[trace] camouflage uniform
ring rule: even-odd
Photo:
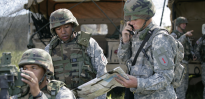
[[[106,58],[103,53],[103,51],[96,41],[92,38],[91,37],[86,41],[88,41],[86,45],[87,46],[83,46],[78,43],[80,35],[81,35],[85,32],[80,31],[77,33],[82,33],[78,36],[76,37],[71,41],[62,42],[60,38],[57,38],[56,42],[60,42],[51,50],[51,46],[52,40],[45,48],[45,50],[51,54],[54,63],[58,61],[59,61],[55,59],[60,59],[60,62],[61,61],[65,61],[63,64],[64,69],[59,69],[59,66],[54,65],[55,73],[55,77],[60,80],[65,82],[68,87],[72,89],[73,88],[77,87],[82,84],[87,82],[95,77],[98,77],[102,75],[107,72],[106,67],[107,62]],[[76,19],[69,10],[65,9],[58,9],[52,13],[50,18],[50,22],[51,34],[56,35],[54,28],[55,28],[64,24],[73,23],[74,25],[73,29],[74,28],[79,25]],[[73,60],[72,57],[74,57],[78,59],[83,58],[85,58],[80,60],[86,60],[82,63],[79,63],[76,65],[83,69],[76,69],[78,68],[71,66],[73,67],[68,67],[70,66],[66,64],[74,64],[67,61],[67,62],[64,60]],[[89,72],[95,72],[94,76],[85,79],[81,76],[86,75],[84,76],[90,75]],[[97,99],[106,99],[106,94],[103,95],[96,98]],[[83,71],[86,65],[87,70]],[[72,68],[76,68],[74,71]],[[78,73],[82,71],[82,73],[78,74]],[[85,80],[81,82],[80,80]],[[64,19],[59,19],[61,18],[63,18]],[[61,72],[61,74],[58,73]],[[75,77],[74,78],[74,79],[71,78]],[[85,51],[85,56],[84,54]],[[76,81],[74,80],[77,79]]]
[[[192,58],[193,54],[194,56],[194,51],[190,40],[189,37],[186,37],[185,32],[183,33],[178,32],[180,31],[174,30],[173,33],[169,34],[172,36],[176,39],[181,42],[184,48],[184,59],[182,60],[182,64],[185,68],[186,73],[184,78],[183,79],[182,83],[180,87],[176,88],[177,98],[181,99],[185,99],[186,92],[188,88],[189,71],[188,62],[190,58],[190,54]],[[187,18],[181,17],[180,17],[176,19],[176,26],[180,27],[178,26],[182,23],[187,23],[189,22],[185,19]]]
[[[49,82],[49,80],[52,77],[54,72],[52,60],[50,54],[45,51],[41,49],[35,48],[31,49],[30,49],[24,52],[21,59],[19,63],[19,68],[20,68],[27,64],[36,64],[43,67],[46,71],[46,72],[42,78],[43,80],[45,76]],[[53,87],[51,89],[50,85],[57,82],[61,84],[61,86],[56,86],[59,87],[59,90],[58,90],[56,95],[53,96],[57,99],[76,99],[74,95],[69,89],[64,86],[64,83],[59,82],[61,81],[52,80],[42,89],[40,90],[43,92],[42,96],[37,99],[51,99],[52,95],[51,96],[51,92],[49,93]],[[16,96],[13,96],[12,99],[32,99],[33,96],[30,94],[29,94],[24,97],[20,97],[20,98]],[[41,84],[40,80],[39,82],[39,86]]]
[[[205,24],[203,24],[202,28],[202,32],[203,36],[199,38],[196,42],[195,47],[195,53],[199,61],[201,61],[202,73],[202,82],[204,86],[205,86]],[[203,95],[203,99],[205,99],[205,87],[204,88]]]
[[[172,45],[173,44],[168,41],[168,36],[169,36],[167,32],[160,30],[159,31],[155,33],[162,33],[158,35],[154,37],[153,37],[151,45],[148,49],[146,53],[149,57],[149,60],[147,60],[143,53],[140,52],[135,65],[133,66],[129,66],[130,70],[130,75],[132,75],[136,77],[138,83],[137,88],[130,88],[130,89],[134,94],[134,98],[137,99],[174,99],[176,98],[176,94],[172,85],[171,84],[172,81],[174,76],[174,63],[173,63],[175,55],[176,50],[172,49]],[[159,27],[153,22],[151,22],[148,26],[133,35],[129,43],[123,44],[122,38],[121,37],[120,44],[118,50],[118,56],[121,61],[127,63],[125,62],[133,61],[134,58],[142,42],[143,42],[142,35],[146,35],[148,29],[154,28],[155,29],[159,29]],[[153,17],[155,12],[154,7],[154,6],[151,0],[127,0],[127,1],[124,8],[125,14],[125,19],[129,18],[132,20],[139,19],[143,19],[148,20],[152,17]],[[152,55],[158,52],[156,51],[163,49],[167,51],[163,54],[165,54],[169,57],[164,57],[166,61],[169,61],[168,64],[164,65],[158,61],[157,60],[159,59]],[[145,48],[148,44],[149,40],[148,41],[143,48]],[[152,34],[151,38],[155,34]]]

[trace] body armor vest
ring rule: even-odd
[[[188,44],[192,42],[188,41],[184,44],[182,44],[184,48],[184,58],[185,60],[189,60],[189,59],[193,57],[189,55],[191,55],[191,52],[190,47],[192,46],[188,46],[191,44]],[[176,30],[172,31],[177,35],[177,39],[178,39],[185,33],[180,33],[180,32]]]
[[[49,52],[52,57],[54,68],[55,79],[65,82],[68,88],[72,89],[78,87],[78,86],[83,84],[96,77],[96,73],[91,63],[90,57],[87,54],[87,47],[83,45],[76,41],[85,41],[83,42],[85,45],[85,42],[89,43],[90,36],[87,40],[81,40],[87,38],[82,38],[82,36],[79,36],[78,35],[77,39],[72,40],[71,42],[65,43],[60,43],[59,39],[57,38],[52,41],[52,43],[50,43]],[[81,34],[82,35],[82,31]]]
[[[201,54],[201,58],[202,62],[205,62],[205,35],[203,35],[202,38],[201,42],[202,40],[202,42],[200,54]]]

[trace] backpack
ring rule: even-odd
[[[180,86],[183,78],[185,74],[185,70],[184,66],[180,63],[184,57],[184,50],[183,46],[179,41],[174,39],[171,35],[167,34],[170,33],[165,29],[158,27],[155,26],[153,27],[147,31],[149,33],[146,35],[144,35],[144,40],[141,44],[135,56],[133,61],[132,62],[128,60],[126,63],[129,69],[130,66],[134,66],[136,62],[138,56],[140,52],[143,52],[144,55],[148,62],[148,63],[152,70],[154,69],[149,60],[149,56],[146,53],[149,47],[150,48],[152,44],[152,42],[154,37],[160,34],[163,34],[168,36],[168,42],[169,40],[170,44],[172,44],[175,49],[176,47],[176,54],[174,60],[175,65],[174,68],[174,77],[171,83],[172,84],[174,88],[176,88]],[[130,90],[129,88],[126,88],[125,95],[124,99],[134,99],[134,95]],[[157,32],[161,30],[168,32],[166,33],[159,33]],[[146,42],[147,44],[143,50],[143,46],[145,45]],[[154,55],[152,55],[151,58],[153,58],[152,56]],[[174,41],[174,45],[173,43]]]
[[[145,48],[146,49],[142,49],[145,51],[141,51],[144,53],[144,56],[147,56],[146,53],[147,50],[150,46],[151,48],[153,38],[158,35],[161,34],[167,35],[169,42],[174,46],[172,47],[176,48],[176,54],[174,60],[175,65],[174,68],[174,77],[171,83],[172,84],[174,88],[176,88],[180,86],[183,78],[185,74],[185,69],[183,65],[181,63],[182,59],[183,61],[184,55],[184,48],[182,44],[180,43],[182,42],[180,42],[170,35],[168,34],[169,32],[165,29],[158,27],[160,28],[155,28],[153,32],[153,34],[149,39]],[[167,32],[167,34],[163,33],[158,33],[156,32],[160,31],[162,30]],[[149,63],[149,58],[147,57],[146,58],[148,61]],[[151,63],[148,64],[150,64],[151,67]],[[173,43],[174,41],[174,45]],[[153,70],[153,67],[152,68]]]

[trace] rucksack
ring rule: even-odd
[[[145,56],[147,56],[146,53],[147,50],[150,46],[151,48],[153,38],[158,35],[161,34],[167,35],[168,39],[168,40],[170,43],[171,44],[172,44],[175,49],[176,47],[176,54],[174,60],[175,65],[174,68],[174,77],[171,83],[175,89],[176,88],[178,87],[182,84],[181,83],[186,71],[185,70],[184,66],[181,63],[182,59],[183,61],[184,55],[184,48],[182,44],[180,43],[182,42],[180,42],[170,35],[168,34],[169,32],[165,29],[158,27],[160,28],[155,28],[153,32],[153,34],[148,41],[146,46],[145,49],[142,49],[146,52],[143,52]],[[158,31],[162,31],[160,30],[165,31],[167,32],[165,33],[161,32],[157,33]],[[148,61],[149,62],[149,59],[150,58],[146,58]],[[151,64],[149,63],[150,64],[151,67]],[[153,67],[152,68],[153,70]]]

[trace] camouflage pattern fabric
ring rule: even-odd
[[[199,38],[196,42],[195,47],[195,53],[197,57],[198,60],[202,62],[205,62],[205,35],[203,35],[203,36]]]
[[[45,73],[48,78],[49,75],[49,77],[53,76],[54,72],[53,63],[50,55],[49,54],[49,53],[42,49],[36,48],[32,48],[34,49],[30,49],[24,52],[20,61],[18,65],[19,65],[19,68],[21,68],[26,64],[36,64],[43,67],[46,71],[46,73]]]
[[[49,43],[52,45],[50,47],[53,48],[49,53],[51,54],[54,66],[55,72],[55,79],[65,82],[68,88],[72,89],[78,87],[78,86],[83,84],[96,77],[96,69],[94,69],[88,56],[86,51],[86,47],[83,46],[78,43],[75,42],[80,40],[78,35],[77,39],[78,38],[77,40],[72,40],[71,42],[67,43],[59,43],[54,49],[53,46],[56,46],[52,44],[54,44],[58,42],[58,41]]]
[[[92,38],[90,38],[89,44],[87,48],[86,49],[87,54],[91,61],[91,63],[95,71],[97,71],[97,73],[96,77],[98,77],[102,75],[107,72],[106,68],[107,60],[103,53],[103,51],[96,41]],[[103,95],[96,98],[94,99],[106,99],[106,94]],[[62,43],[66,46],[67,46],[73,42],[75,42],[75,38],[74,41],[65,43]],[[45,49],[48,53],[49,51],[50,44],[48,44]],[[63,50],[68,53],[69,53],[68,50],[69,49],[62,49]],[[66,58],[68,54],[64,55],[62,55]],[[61,49],[57,49],[59,50],[55,50],[59,52],[60,52]],[[62,68],[61,72],[65,71]],[[77,55],[72,55],[75,56]],[[78,86],[80,85],[75,85]],[[70,54],[72,54],[71,52]],[[68,67],[67,69],[69,69]],[[69,73],[68,71],[67,73]]]
[[[197,57],[200,62],[201,60],[202,72],[202,82],[204,86],[205,86],[205,57],[204,59],[205,55],[205,52],[204,54],[205,50],[205,38],[204,40],[202,36],[201,38],[200,38],[196,41],[195,48],[195,52]],[[204,88],[203,95],[203,99],[205,99],[205,87]],[[204,53],[201,52],[202,50],[203,52]]]
[[[182,64],[185,68],[185,70],[186,72],[184,77],[180,86],[176,88],[177,99],[186,99],[186,92],[188,88],[189,72],[188,74],[187,71],[189,71],[188,61],[183,60],[182,63]]]
[[[20,68],[27,64],[36,64],[43,67],[46,71],[46,73],[45,73],[47,77],[48,80],[50,76],[49,75],[53,76],[54,73],[53,64],[51,57],[49,54],[49,53],[42,49],[36,48],[32,48],[34,49],[30,49],[24,52],[21,59],[19,63],[19,68]],[[55,98],[58,99],[76,99],[73,93],[67,88],[63,86],[59,89],[58,93]],[[43,93],[43,95],[39,98],[37,99],[51,99],[51,93],[48,93],[47,90],[45,90],[41,89],[41,90]],[[32,98],[33,99],[31,95],[32,94],[28,94],[24,97],[18,98],[17,95],[10,98],[13,99],[28,99]],[[48,86],[43,87],[45,88]]]
[[[50,20],[50,28],[52,35],[56,35],[55,31],[53,29],[57,27],[65,24],[72,23],[74,24],[73,28],[74,28],[79,25],[76,19],[73,15],[70,10],[66,9],[59,9],[51,13],[50,18],[49,22]]]
[[[182,63],[185,68],[186,72],[185,76],[182,81],[182,83],[180,87],[176,88],[177,98],[181,99],[185,99],[186,92],[188,88],[188,79],[189,79],[188,77],[189,73],[189,69],[188,64],[189,56],[192,55],[193,57],[194,53],[194,52],[190,39],[187,37],[186,36],[184,33],[180,33],[179,31],[175,30],[174,29],[173,33],[169,34],[172,36],[177,40],[181,42],[184,47],[184,58],[182,62]]]
[[[192,57],[195,53],[194,54],[194,49],[193,48],[190,40],[189,37],[185,37],[187,36],[183,33],[178,32],[180,31],[174,30],[173,33],[169,34],[172,36],[177,40],[180,41],[184,48],[184,60],[188,61],[190,57],[188,56],[192,55]]]
[[[155,8],[153,3],[152,0],[127,0],[124,7],[124,19],[128,21],[137,19],[141,19],[148,20],[152,17],[154,16],[155,12]]]
[[[137,99],[176,99],[176,94],[173,87],[171,83],[174,77],[174,58],[176,54],[176,50],[174,50],[174,49],[168,38],[168,33],[161,30],[157,32],[163,33],[154,37],[152,41],[152,46],[147,50],[147,54],[149,57],[149,61],[146,59],[143,53],[139,53],[139,55],[135,65],[134,66],[130,66],[131,72],[130,70],[130,74],[136,77],[138,81],[138,87],[136,88],[130,88],[131,91],[134,92],[134,98]],[[123,44],[121,38],[120,44],[118,50],[118,55],[119,59],[123,62],[129,61],[130,59],[132,62],[143,40],[140,40],[139,35],[141,35],[147,32],[146,28],[150,28],[150,29],[155,26],[157,27],[157,25],[152,22],[151,22],[145,29],[134,35],[131,39],[132,45],[129,43]],[[156,61],[159,60],[159,57],[155,57],[154,58],[153,53],[157,53],[158,51],[163,49],[165,57],[164,55],[163,59],[164,57],[164,62],[162,61]],[[147,44],[147,42],[144,47],[145,48]],[[149,66],[149,63],[151,63],[151,66]]]
[[[76,99],[74,95],[69,89],[64,86],[62,87],[61,87],[58,93],[55,98],[56,99]],[[48,91],[41,91],[43,92],[42,96],[37,99],[51,99],[51,95],[46,92]],[[30,99],[28,95],[22,98],[19,98],[16,96],[11,97],[11,99]]]

